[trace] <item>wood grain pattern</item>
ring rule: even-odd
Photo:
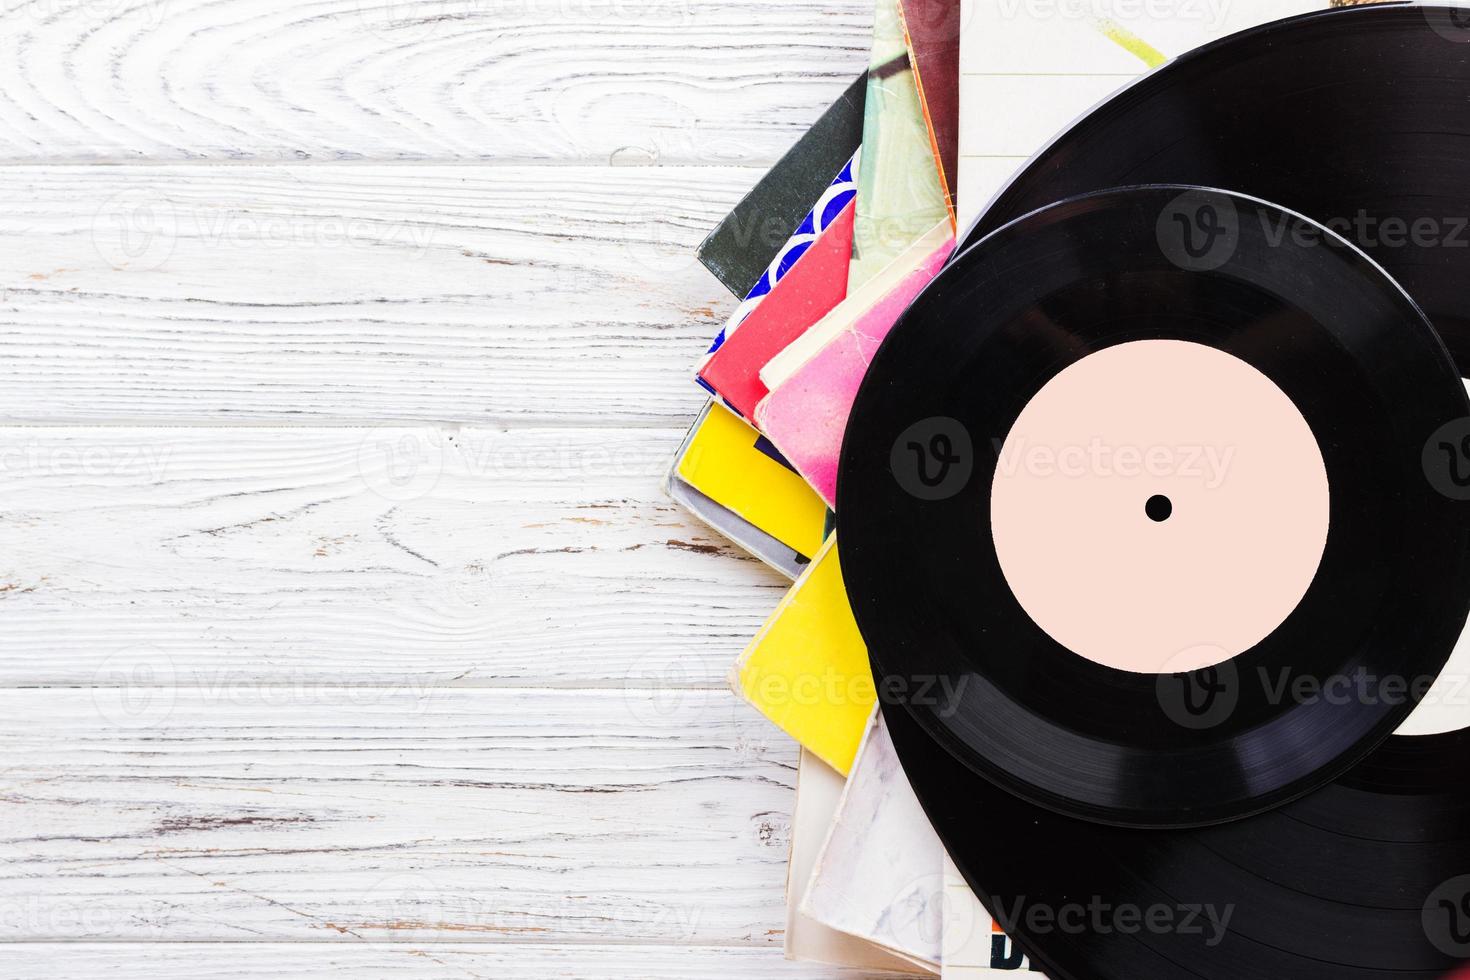
[[[159,682],[185,686],[390,684],[420,687],[503,685],[725,687],[725,673],[790,583],[696,523],[662,494],[660,482],[682,433],[671,429],[598,430],[539,428],[503,430],[375,427],[258,429],[0,428],[0,609],[4,616],[0,685],[113,685],[118,677],[149,670]]]
[[[757,0],[32,0],[0,5],[0,828],[0,977],[455,977],[820,980],[853,974],[784,962],[779,951],[796,748],[725,688],[725,672],[787,586],[663,498],[662,473],[701,401],[688,372],[735,302],[693,259],[692,247],[867,64],[872,3]]]
[[[505,976],[523,980],[566,980],[572,977],[595,977],[599,980],[798,980],[859,980],[881,976],[785,962],[777,949],[743,949],[714,946],[545,946],[510,943],[438,943],[432,946],[376,942],[357,945],[308,946],[301,943],[39,943],[6,949],[6,965],[18,978],[43,976],[50,980],[94,980],[105,975],[116,980],[234,980],[242,976],[283,977],[349,977],[353,980],[399,979],[499,980]]]
[[[0,827],[0,932],[8,939],[264,940],[509,940],[779,945],[795,749],[728,692],[690,692],[654,704],[630,692],[489,691],[285,690],[263,699],[259,687],[220,690],[131,686],[104,690],[0,691]]]
[[[701,403],[691,369],[736,303],[693,257],[693,247],[759,173],[750,169],[389,167],[323,165],[251,167],[11,168],[0,190],[0,420],[46,423],[372,423],[382,421],[612,425],[686,425]]]
[[[357,980],[384,978],[466,978],[470,980],[569,980],[816,980],[863,980],[877,975],[786,962],[775,949],[641,946],[635,945],[550,947],[544,945],[443,943],[430,945],[374,942],[350,945],[313,946],[297,943],[188,943],[36,944],[6,949],[5,963],[14,976],[42,976],[52,980],[93,980],[104,975],[119,980],[236,980],[239,976],[300,977],[345,977]]]
[[[0,7],[0,160],[471,160],[657,164],[767,164],[775,160],[866,65],[872,5],[856,0],[315,0],[91,0],[79,4],[33,0]]]

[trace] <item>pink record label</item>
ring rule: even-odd
[[[1243,360],[1211,347],[1184,341],[1149,339],[1110,347],[1072,364],[1046,384],[1027,404],[1000,448],[990,507],[994,542],[1002,571],[1018,603],[1041,629],[1070,651],[1107,667],[1135,673],[1182,673],[1220,664],[1250,649],[1273,632],[1298,605],[1314,579],[1325,548],[1330,517],[1328,477],[1317,441],[1300,411],[1275,383]]]

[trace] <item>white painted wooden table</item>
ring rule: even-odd
[[[687,370],[734,302],[692,259],[692,246],[865,65],[872,6],[865,0],[12,0],[0,6],[0,820],[0,976],[9,977],[825,977],[835,973],[782,961],[783,887],[796,750],[725,689],[724,673],[785,587],[662,498],[659,478],[699,400]]]

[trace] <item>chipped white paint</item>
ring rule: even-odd
[[[0,9],[0,158],[7,161],[470,160],[598,164],[762,164],[777,157],[867,64],[873,5],[857,0],[287,0],[12,0]]]
[[[735,302],[693,262],[689,249],[866,63],[870,4],[619,0],[45,0],[0,5],[0,763],[0,974],[7,977],[418,976],[825,979],[837,973],[782,961],[783,888],[796,749],[724,690],[723,674],[785,585],[681,514],[659,494],[659,475],[700,402],[687,370]]]
[[[5,963],[9,976],[44,976],[49,980],[95,980],[102,975],[115,980],[237,980],[240,976],[372,978],[495,980],[512,977],[518,980],[753,980],[861,980],[872,975],[853,972],[838,973],[815,966],[784,962],[779,950],[732,947],[682,947],[625,945],[549,946],[544,945],[443,943],[431,945],[375,942],[322,948],[295,944],[247,943],[219,944],[182,943],[36,944],[7,951]]]
[[[0,420],[53,423],[371,424],[386,421],[605,426],[685,424],[700,405],[690,380],[691,367],[735,301],[695,260],[693,249],[761,171],[753,168],[614,168],[319,164],[315,165],[7,168],[0,196]]]
[[[686,516],[660,492],[660,478],[683,433],[678,429],[384,428],[0,428],[0,685],[105,684],[124,664],[186,686],[376,684],[414,686],[723,687],[728,668],[790,584]]]
[[[781,906],[796,751],[722,691],[677,691],[652,700],[646,691],[416,690],[352,685],[148,687],[148,677],[121,677],[112,689],[0,691],[0,749],[6,761],[0,869],[0,939],[432,941],[464,939],[767,945]]]

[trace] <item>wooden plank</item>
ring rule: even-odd
[[[667,942],[694,945],[779,944],[796,748],[727,692],[688,693],[674,702],[651,704],[623,692],[331,690],[283,692],[269,704],[208,690],[130,689],[0,691],[0,936],[9,940],[299,940]]]
[[[119,0],[105,4],[12,3],[0,9],[0,160],[466,160],[689,164],[770,164],[867,64],[872,5],[864,0],[576,0],[315,0]]]
[[[725,670],[787,586],[663,499],[659,479],[700,401],[687,372],[735,303],[694,261],[692,247],[866,63],[871,2],[347,0],[122,0],[107,4],[7,4],[0,18],[0,602],[0,974],[11,976],[469,976],[655,978],[852,976],[782,961],[783,889],[796,751],[724,686]]]
[[[346,977],[355,980],[382,977],[406,978],[453,977],[529,980],[738,980],[855,980],[882,975],[785,962],[779,951],[770,949],[617,945],[552,947],[526,944],[395,944],[374,942],[361,944],[267,943],[84,943],[11,945],[0,953],[11,976],[44,976],[51,980],[93,980],[104,975],[117,980],[234,980],[241,977]]]
[[[490,685],[725,687],[725,673],[790,584],[695,522],[662,494],[660,479],[682,434],[679,430],[349,428],[205,429],[0,428],[0,591],[0,686],[113,684],[145,675],[158,684],[214,688],[262,684],[270,688],[387,684],[417,688]]]
[[[686,424],[701,402],[691,369],[736,302],[696,261],[692,249],[759,172],[747,169],[511,168],[323,165],[242,167],[9,168],[0,184],[0,421],[44,423],[358,423],[391,420],[477,423]]]

